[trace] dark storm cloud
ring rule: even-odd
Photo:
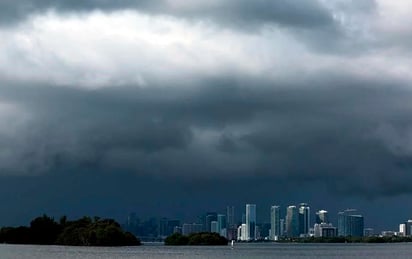
[[[330,26],[333,22],[332,16],[318,1],[306,0],[279,0],[275,1],[263,0],[249,1],[251,0],[234,0],[202,2],[193,1],[183,2],[185,1],[145,0],[140,1],[134,0],[115,1],[99,0],[85,0],[81,1],[73,0],[60,0],[56,1],[46,0],[27,0],[17,1],[5,0],[0,3],[0,18],[3,23],[11,23],[25,18],[29,15],[43,12],[52,9],[59,11],[70,12],[77,12],[98,10],[107,11],[130,10],[130,9],[152,14],[170,15],[180,17],[198,20],[203,19],[215,21],[237,27],[241,27],[260,26],[266,24],[277,24],[289,26],[303,27],[305,28],[309,27]]]
[[[263,177],[289,184],[325,183],[332,192],[374,197],[412,192],[411,188],[405,184],[411,180],[412,154],[405,143],[395,141],[412,127],[411,115],[412,107],[408,101],[412,94],[409,90],[389,90],[387,82],[352,80],[341,78],[324,79],[319,85],[306,89],[301,86],[290,88],[270,88],[265,81],[244,79],[241,83],[228,79],[219,79],[200,81],[198,87],[188,90],[170,87],[107,89],[92,91],[47,87],[25,87],[1,88],[1,99],[23,106],[32,116],[25,127],[17,128],[14,136],[2,137],[2,149],[15,154],[11,160],[2,161],[3,173],[16,174],[42,174],[50,172],[88,169],[98,171],[114,172],[120,170],[143,176],[200,181],[207,179],[229,179],[234,177],[247,180],[256,177]]]

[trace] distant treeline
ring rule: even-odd
[[[216,233],[202,232],[204,233],[197,233],[191,234],[188,236],[183,235],[178,233],[173,234],[165,239],[165,245],[183,246],[188,245],[205,246],[215,246],[226,245],[228,244],[228,240],[224,237],[223,237]]]
[[[304,238],[290,239],[279,241],[280,242],[287,242],[310,243],[395,243],[408,242],[412,242],[412,237],[393,236],[387,237],[372,236],[370,237],[320,237],[316,238],[314,237]]]
[[[72,221],[67,220],[65,216],[61,218],[57,223],[53,218],[43,215],[32,220],[29,227],[24,226],[18,227],[5,227],[0,229],[0,243],[17,244],[59,245],[82,246],[133,246],[140,245],[140,240],[136,238],[133,234],[123,231],[119,224],[112,219],[101,219],[98,217],[91,218],[87,217]]]

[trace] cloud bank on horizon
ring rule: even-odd
[[[247,180],[261,177],[288,182],[327,182],[333,192],[363,194],[375,196],[411,193],[412,167],[412,79],[410,54],[412,33],[409,1],[371,0],[254,0],[222,0],[200,1],[189,0],[113,1],[102,0],[68,1],[35,0],[7,1],[0,2],[0,171],[2,177],[29,176],[88,168],[98,171],[118,172],[125,171],[141,175],[170,178],[223,179],[235,177]]]

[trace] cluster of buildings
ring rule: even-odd
[[[237,240],[242,241],[250,241],[264,238],[276,241],[285,238],[310,237],[328,237],[345,236],[362,237],[364,234],[364,218],[356,210],[350,209],[338,213],[338,226],[336,227],[330,222],[327,210],[320,210],[315,213],[315,224],[312,225],[310,209],[308,203],[302,203],[297,206],[293,205],[286,207],[286,214],[285,219],[281,217],[281,206],[272,206],[270,210],[270,227],[268,237],[263,237],[259,235],[260,232],[258,227],[256,227],[256,205],[252,204],[247,204],[245,222],[240,225],[237,230]]]
[[[337,214],[337,224],[332,224],[328,211],[324,210],[319,210],[312,214],[308,203],[302,203],[298,205],[291,205],[284,208],[280,206],[270,206],[270,222],[261,224],[257,222],[257,208],[255,204],[246,204],[241,219],[235,215],[235,206],[228,206],[225,213],[209,212],[205,213],[199,217],[193,222],[183,224],[180,220],[164,218],[159,219],[153,218],[143,221],[138,218],[134,213],[130,214],[124,228],[138,236],[145,241],[161,240],[174,233],[180,233],[184,235],[189,235],[193,233],[206,232],[214,232],[226,237],[230,240],[246,241],[263,240],[279,240],[303,237],[352,237],[375,236],[374,229],[364,227],[364,218],[356,209],[349,209],[342,211]],[[383,231],[379,236],[412,236],[412,220],[409,220],[399,225],[399,231]]]
[[[410,219],[405,222],[400,224],[399,227],[399,232],[393,234],[400,236],[412,236],[412,220]],[[390,231],[386,231],[387,233],[385,234],[390,235]]]
[[[205,213],[199,217],[193,222],[181,222],[180,220],[164,218],[152,218],[143,221],[138,218],[135,213],[131,213],[123,227],[145,241],[159,241],[174,233],[180,233],[184,235],[189,235],[193,233],[206,232],[214,232],[226,237],[230,240],[246,241],[263,240],[272,240],[274,241],[288,239],[310,237],[352,237],[375,236],[374,229],[364,227],[364,218],[356,209],[348,209],[340,212],[334,216],[336,224],[332,223],[327,210],[319,210],[312,213],[310,206],[306,203],[301,203],[297,205],[291,205],[283,208],[276,205],[270,207],[270,219],[268,223],[257,223],[257,208],[256,204],[246,204],[245,209],[241,209],[242,218],[236,217],[234,206],[227,206],[225,213],[209,212]],[[399,225],[399,231],[383,231],[379,236],[412,236],[412,220],[409,220]]]
[[[258,224],[257,219],[256,204],[246,204],[244,213],[242,213],[242,221],[236,221],[234,206],[228,206],[225,213],[208,212],[203,215],[194,223],[184,223],[182,224],[178,221],[162,219],[159,224],[159,237],[165,237],[172,233],[180,233],[184,235],[201,232],[214,232],[226,237],[230,240],[247,241],[261,240],[263,239],[275,241],[288,238],[309,237],[326,237],[347,236],[360,237],[364,236],[364,218],[356,210],[350,209],[338,213],[338,219],[337,226],[332,225],[327,210],[320,210],[314,213],[314,220],[312,222],[310,206],[306,203],[302,203],[297,206],[293,205],[286,207],[284,217],[280,206],[271,206],[270,211],[270,223],[266,224]],[[412,226],[412,220],[409,225]]]

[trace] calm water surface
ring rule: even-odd
[[[57,258],[62,259],[84,258],[89,259],[124,258],[137,258],[160,259],[168,258],[175,259],[189,259],[211,258],[215,259],[226,258],[299,258],[303,259],[316,258],[337,258],[341,259],[350,258],[390,258],[394,259],[401,258],[412,258],[412,243],[410,244],[327,244],[323,245],[313,244],[236,244],[234,250],[229,247],[168,247],[160,245],[147,245],[139,247],[105,248],[68,247],[54,246],[29,246],[7,245],[0,245],[0,259],[18,259],[22,258],[35,259],[53,259]]]

